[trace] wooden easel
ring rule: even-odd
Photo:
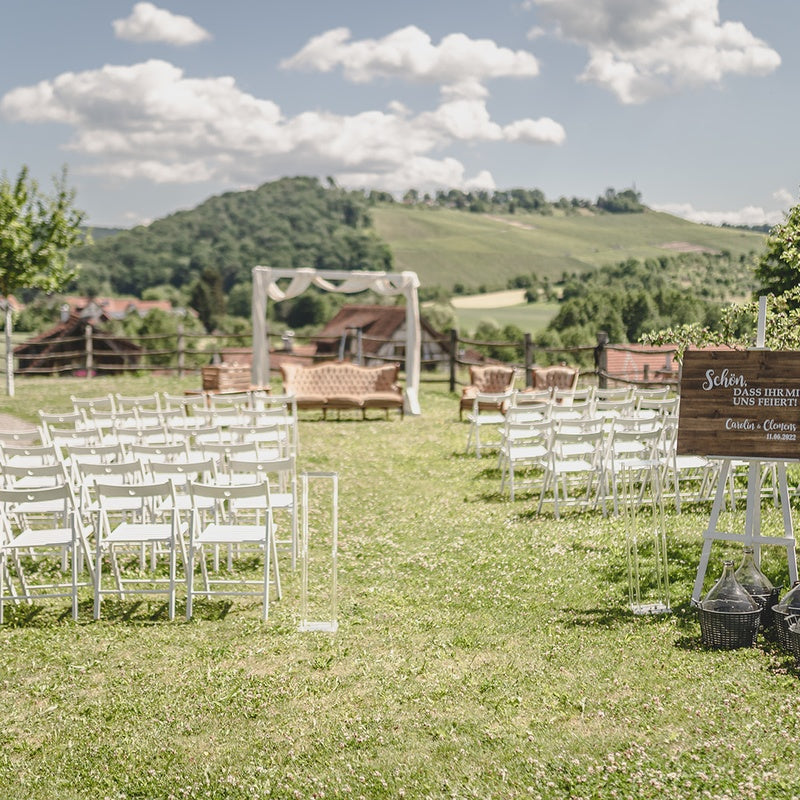
[[[760,562],[760,545],[777,545],[786,547],[789,578],[792,583],[798,580],[794,533],[789,500],[785,461],[775,461],[779,495],[783,516],[784,536],[762,536],[760,532],[761,508],[761,471],[765,460],[757,458],[737,458],[736,460],[748,462],[747,492],[745,527],[743,534],[717,530],[720,514],[725,504],[725,492],[733,460],[727,457],[722,460],[715,497],[708,526],[705,532],[701,557],[692,595],[693,600],[700,601],[713,541],[737,541],[753,547],[756,564]],[[764,349],[765,338],[766,298],[761,296],[759,306],[757,349]]]

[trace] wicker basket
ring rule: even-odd
[[[703,609],[700,604],[696,604],[700,622],[702,642],[704,646],[714,649],[734,649],[751,647],[755,644],[762,609],[746,612],[722,612]]]
[[[751,594],[751,597],[758,603],[761,608],[761,612],[760,625],[762,629],[772,628],[775,624],[775,619],[772,610],[773,606],[777,604],[780,598],[781,586],[774,587],[770,593],[762,595],[756,594]]]
[[[787,619],[787,632],[788,650],[793,654],[798,665],[800,665],[800,615],[790,615]]]
[[[795,613],[786,611],[779,608],[776,604],[772,609],[777,639],[780,645],[784,650],[789,651],[790,649],[788,628],[791,620],[793,622],[795,618]]]

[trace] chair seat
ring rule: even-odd
[[[211,523],[195,536],[194,541],[195,545],[210,544],[256,543],[265,541],[266,535],[266,529],[264,525],[227,525],[215,523]]]
[[[6,543],[4,547],[11,548],[25,548],[47,546],[69,546],[72,542],[72,531],[68,528],[54,528],[52,529],[26,529],[19,534],[12,540]]]
[[[123,522],[119,525],[105,537],[105,541],[111,544],[139,542],[167,542],[171,539],[172,528],[170,524],[144,524]],[[181,528],[186,528],[185,523]]]

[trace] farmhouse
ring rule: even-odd
[[[95,370],[109,373],[140,364],[142,348],[125,337],[106,335],[102,333],[102,325],[109,318],[102,314],[96,317],[86,317],[77,313],[72,313],[52,328],[28,340],[14,349],[14,354],[18,361],[18,373],[44,372],[78,373],[86,369],[87,357],[86,351],[87,327],[92,326],[92,363]]]
[[[317,357],[352,358],[366,365],[377,365],[389,360],[404,360],[406,339],[406,311],[403,306],[363,305],[345,305],[339,311],[314,338]],[[447,343],[444,336],[435,330],[422,317],[421,322],[421,363],[429,365],[447,360]]]

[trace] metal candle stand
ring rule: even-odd
[[[301,474],[302,516],[300,550],[301,573],[300,614],[299,632],[324,632],[335,633],[338,629],[338,595],[337,572],[338,536],[338,473],[306,472]],[[330,566],[328,609],[326,618],[319,620],[310,619],[310,573],[312,566],[310,547],[312,540],[309,516],[310,507],[309,496],[310,482],[330,481]],[[322,512],[321,507],[314,505],[315,512]]]
[[[663,500],[659,470],[655,464],[644,470],[626,469],[622,471],[620,486],[622,498],[621,506],[625,527],[629,599],[631,610],[636,615],[652,615],[670,612],[669,579]],[[640,512],[645,505],[649,505],[650,531],[652,538],[652,555],[649,566],[645,568],[645,560],[639,549],[639,524]],[[643,578],[648,572],[651,579],[648,586],[643,586]],[[649,502],[644,500],[648,481],[650,485]],[[642,485],[637,487],[637,473],[642,479]]]

